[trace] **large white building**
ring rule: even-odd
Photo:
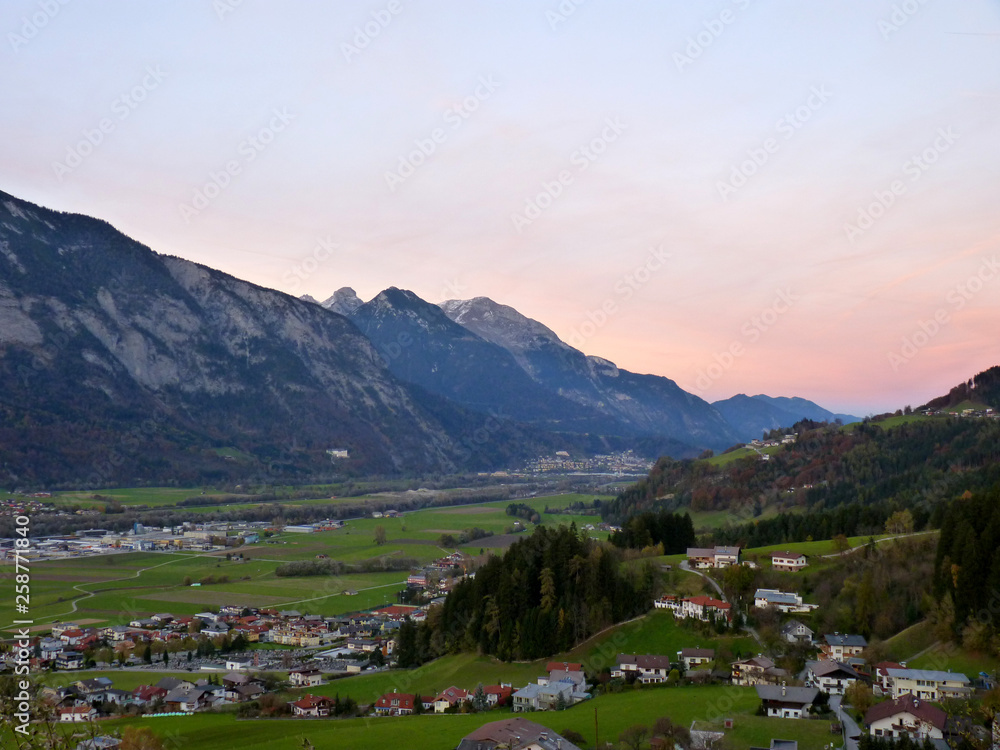
[[[804,603],[802,597],[796,593],[769,589],[758,589],[754,596],[754,606],[760,609],[772,608],[784,613],[805,613],[816,609],[818,605]]]
[[[965,697],[971,693],[970,679],[964,674],[932,670],[906,669],[890,669],[886,670],[892,687],[892,697],[896,699],[908,694],[921,700],[937,701],[951,697]]]

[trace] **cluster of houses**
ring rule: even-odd
[[[514,713],[550,710],[568,707],[591,698],[582,664],[567,662],[551,662],[546,665],[546,675],[538,677],[536,682],[517,689],[507,683],[481,686],[482,708],[510,707]],[[452,686],[434,696],[423,696],[395,691],[383,695],[374,703],[373,712],[379,716],[401,716],[420,712],[433,713],[443,713],[460,709],[464,703],[474,707],[478,689],[468,690]]]
[[[109,707],[120,712],[134,706],[142,710],[156,712],[180,712],[189,713],[209,708],[254,700],[266,692],[262,681],[247,673],[230,672],[214,682],[204,678],[194,681],[185,680],[174,677],[164,677],[154,684],[141,685],[130,691],[114,688],[112,679],[105,677],[99,677],[81,680],[60,688],[45,687],[41,691],[41,698],[56,709],[60,722],[85,722],[95,720],[99,714],[98,707]]]
[[[950,735],[945,711],[933,704],[949,698],[967,698],[974,687],[966,674],[937,670],[907,668],[905,664],[890,662],[868,664],[862,655],[868,643],[862,635],[834,633],[822,636],[816,660],[806,662],[804,686],[792,686],[787,683],[793,678],[766,656],[760,655],[731,664],[733,684],[755,686],[766,715],[783,718],[802,718],[808,714],[821,696],[844,695],[850,686],[858,682],[869,685],[875,695],[886,699],[871,708],[864,717],[865,730],[874,736],[899,737],[906,735],[914,739],[944,740]],[[785,624],[782,634],[791,643],[812,643],[812,630],[794,620]]]
[[[758,567],[754,561],[741,559],[741,548],[736,546],[717,546],[712,548],[688,548],[686,552],[687,562],[689,567],[700,570],[709,569],[721,569],[740,564],[752,567]],[[797,572],[803,570],[807,565],[807,557],[802,553],[783,551],[777,551],[769,554],[771,565],[774,570],[789,572]]]
[[[433,598],[447,595],[456,584],[466,577],[469,565],[469,557],[461,552],[455,551],[432,562],[420,569],[411,571],[406,583],[409,591],[420,595],[426,598]]]
[[[675,617],[683,619],[691,618],[706,622],[722,619],[732,622],[732,605],[728,603],[706,595],[702,595],[691,597],[683,597],[667,594],[654,601],[654,608],[670,610]]]
[[[169,613],[158,613],[146,618],[137,618],[127,625],[83,626],[72,623],[54,623],[48,636],[37,636],[32,645],[31,667],[42,669],[52,667],[61,670],[82,669],[88,653],[107,646],[122,655],[127,663],[140,663],[134,652],[139,645],[162,643],[167,649],[189,637],[241,637],[245,643],[273,643],[306,648],[337,644],[336,654],[370,654],[379,649],[386,658],[392,654],[395,633],[406,616],[419,623],[426,615],[426,607],[392,605],[368,612],[336,617],[303,614],[295,610],[278,610],[224,606],[217,612],[205,612],[190,616],[175,616]]]

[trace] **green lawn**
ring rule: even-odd
[[[883,642],[889,658],[895,661],[906,661],[935,643],[937,639],[933,632],[931,624],[926,621],[922,621],[902,631]]]
[[[81,671],[43,674],[41,680],[45,686],[59,687],[74,683],[81,680],[99,677],[106,677],[112,680],[114,688],[124,690],[131,691],[142,685],[151,685],[166,677],[176,677],[183,680],[194,682],[200,679],[208,677],[211,673],[198,671],[144,671],[122,670],[89,670]],[[172,659],[175,663],[179,658],[172,655]]]
[[[702,459],[705,463],[716,468],[720,468],[739,460],[749,458],[760,460],[758,452],[752,448],[742,447],[732,451],[714,456],[707,459]],[[777,453],[784,449],[784,445],[780,445],[757,449],[762,453],[772,455]]]
[[[907,667],[914,669],[926,669],[950,671],[964,674],[973,679],[982,671],[992,674],[1000,670],[1000,660],[988,654],[972,652],[951,643],[940,643],[918,658],[907,661]]]
[[[831,733],[832,720],[810,719],[784,719],[756,716],[739,716],[734,718],[733,728],[726,735],[734,747],[742,748],[751,747],[769,747],[772,739],[782,739],[798,741],[799,750],[821,750],[831,743],[837,746],[842,745],[842,736],[839,732]],[[723,722],[698,722],[694,728],[707,731],[725,731]]]
[[[232,713],[141,719],[140,725],[149,726],[172,747],[182,747],[186,750],[216,750],[233,747],[237,737],[240,750],[300,750],[306,737],[316,748],[343,747],[364,750],[397,747],[415,750],[445,750],[456,747],[462,737],[485,723],[511,717],[508,711],[496,711],[482,714],[454,715],[430,715],[394,718],[367,718],[347,720],[237,720]],[[623,730],[635,724],[651,725],[660,716],[669,716],[677,723],[688,725],[695,720],[706,720],[719,715],[749,716],[756,708],[758,701],[754,689],[727,686],[676,688],[648,688],[599,697],[561,712],[536,712],[526,717],[557,732],[568,729],[580,732],[591,746],[595,741],[595,718],[601,741],[615,741]],[[100,723],[101,731],[113,731],[128,725],[126,719]],[[0,737],[10,744],[9,729],[0,730]],[[773,719],[776,733],[785,727]],[[801,750],[818,750],[819,746],[807,745]],[[59,727],[63,731],[80,731],[76,728]]]

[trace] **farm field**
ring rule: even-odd
[[[305,738],[316,747],[350,747],[356,750],[381,750],[387,747],[404,747],[415,750],[439,750],[456,747],[463,736],[486,723],[511,717],[509,712],[497,711],[480,714],[432,715],[392,718],[366,718],[346,720],[237,720],[233,714],[209,714],[141,720],[141,724],[186,750],[215,750],[232,747],[234,737],[239,737],[240,750],[301,750]],[[602,696],[560,712],[535,712],[528,718],[557,732],[568,729],[580,732],[591,746],[595,741],[595,710],[601,740],[615,740],[624,729],[635,724],[651,725],[660,716],[669,716],[677,723],[688,725],[696,719],[704,720],[719,714],[750,718],[758,703],[754,689],[727,686],[676,688],[647,688]],[[99,726],[105,731],[126,727],[127,721],[107,721]],[[788,728],[788,720],[764,720],[774,722],[775,737]],[[801,750],[820,750],[824,744],[800,743]],[[9,742],[9,736],[5,737],[0,729],[0,737]],[[59,727],[71,733],[75,728]]]
[[[430,562],[453,550],[437,545],[444,533],[456,536],[475,527],[500,535],[517,520],[505,514],[506,501],[484,504],[422,509],[394,518],[366,518],[353,520],[339,530],[308,534],[282,533],[263,543],[239,547],[246,561],[226,561],[224,552],[122,553],[33,563],[31,615],[38,623],[89,618],[116,624],[164,610],[180,615],[194,614],[213,604],[292,607],[307,613],[338,615],[395,602],[395,593],[403,588],[409,571],[357,573],[334,577],[277,577],[274,570],[283,562],[314,559],[320,554],[350,563],[409,558],[420,564]],[[164,503],[179,495],[188,496],[197,491],[168,488],[114,490],[122,500],[142,501],[151,491]],[[591,495],[565,495],[529,499],[525,502],[542,514],[546,505],[563,508],[573,502],[593,500]],[[595,516],[544,514],[542,521],[554,525],[575,522],[580,525],[598,520]],[[0,600],[0,628],[15,619],[12,599]],[[490,541],[486,539],[471,542],[462,549],[475,556]],[[385,528],[388,542],[378,546],[374,540],[376,525]],[[11,567],[4,567],[0,581],[14,575]],[[185,586],[185,579],[206,583],[199,587]],[[346,590],[358,591],[357,595],[343,595]]]
[[[239,497],[230,493],[220,493],[216,491],[186,488],[149,487],[147,488],[128,488],[93,491],[72,491],[55,493],[46,501],[58,506],[76,505],[90,508],[104,506],[106,501],[100,498],[112,498],[124,505],[145,505],[151,507],[170,507],[190,497],[204,496],[209,497]]]

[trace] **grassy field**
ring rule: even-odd
[[[181,488],[149,487],[151,488],[129,488],[92,491],[75,491],[54,493],[53,497],[47,501],[58,507],[72,505],[83,507],[103,507],[107,502],[102,498],[113,498],[123,505],[143,505],[151,507],[165,507],[172,506],[190,497],[221,497],[230,495],[208,490]]]
[[[842,741],[841,733],[831,734],[831,720],[821,720],[781,719],[757,716],[739,716],[734,718],[733,729],[726,734],[733,747],[743,748],[750,747],[769,747],[771,740],[777,738],[797,741],[800,750],[825,748],[829,744],[840,745]],[[714,722],[697,722],[694,728],[707,731],[725,731],[723,721]]]
[[[394,718],[367,718],[347,720],[237,720],[233,714],[200,714],[189,716],[139,720],[174,746],[192,750],[216,750],[233,747],[236,737],[241,750],[301,750],[305,738],[316,747],[348,747],[360,750],[406,747],[415,750],[444,750],[455,747],[464,736],[485,723],[511,717],[509,712],[498,711],[482,714],[452,715],[429,715]],[[651,725],[658,717],[667,716],[685,726],[696,720],[707,720],[720,715],[750,718],[759,701],[753,689],[728,686],[674,688],[647,688],[602,696],[561,712],[534,712],[528,718],[557,732],[570,729],[580,732],[590,746],[596,742],[595,722],[598,726],[600,741],[614,741],[623,730],[635,724]],[[108,721],[100,724],[101,731],[113,731],[128,725],[127,721]],[[771,719],[775,737],[790,729],[787,721]],[[823,745],[805,741],[800,750],[819,750]],[[5,729],[0,731],[0,738],[13,746]],[[62,731],[73,732],[80,728],[60,727]]]
[[[545,674],[545,664],[550,661],[582,662],[588,671],[597,672],[614,664],[618,653],[667,655],[676,659],[676,652],[687,647],[717,648],[724,643],[731,652],[746,654],[754,651],[756,643],[749,637],[718,637],[706,636],[677,623],[670,613],[654,610],[639,620],[614,627],[576,647],[570,652],[533,662],[507,663],[490,658],[468,654],[446,656],[412,670],[397,670],[335,680],[324,686],[303,691],[316,694],[350,696],[362,704],[370,703],[386,692],[416,692],[427,695],[436,694],[450,686],[471,690],[480,682],[491,685],[505,681],[520,687]]]
[[[896,661],[905,661],[934,644],[937,640],[932,630],[931,624],[926,621],[922,621],[902,631],[891,638],[884,641],[884,645],[890,659]]]
[[[164,610],[179,615],[198,613],[213,604],[292,607],[308,613],[338,615],[395,602],[396,592],[404,588],[408,571],[360,573],[333,577],[277,577],[274,570],[283,562],[315,559],[318,555],[353,563],[409,558],[423,565],[453,550],[438,546],[443,534],[457,535],[475,527],[500,535],[516,521],[505,513],[507,501],[484,504],[422,509],[394,518],[366,518],[353,520],[339,530],[309,534],[283,533],[262,543],[239,548],[247,561],[227,561],[224,553],[124,553],[35,563],[32,567],[31,615],[38,622],[90,618],[117,623]],[[595,496],[570,494],[524,501],[543,515],[543,524],[596,523],[599,517],[586,515],[544,514],[544,507],[563,508],[576,501],[591,501]],[[125,502],[174,502],[197,491],[168,488],[107,491]],[[0,627],[15,619],[12,597],[0,599]],[[491,545],[490,537],[470,543],[462,548],[472,555]],[[197,583],[210,576],[229,581],[196,587],[184,586],[185,577]],[[375,526],[384,527],[388,541],[383,545],[375,544]],[[1,569],[0,582],[10,578],[14,573],[9,566]],[[343,595],[349,588],[359,592],[356,596]]]
[[[793,542],[782,544],[743,549],[741,553],[743,559],[755,560],[763,566],[769,565],[769,553],[777,551],[799,552],[810,558],[836,553],[832,539],[807,542]],[[681,553],[651,558],[654,562],[675,565],[686,559],[686,555]],[[870,536],[857,536],[848,538],[852,548],[860,547],[868,543]],[[807,565],[811,566],[824,563],[819,560],[809,560]],[[877,540],[882,539],[889,535],[882,534],[873,536]]]
[[[949,643],[939,643],[922,655],[907,662],[907,667],[914,669],[925,669],[951,671],[967,675],[970,679],[974,679],[981,671],[992,674],[1000,670],[1000,660],[988,654],[972,652]]]
[[[777,453],[784,449],[783,445],[760,448],[756,450],[746,447],[742,447],[732,451],[714,456],[710,458],[702,460],[709,465],[717,468],[722,467],[739,460],[747,458],[754,458],[759,460],[759,456],[758,451],[765,454],[772,455]]]
[[[131,691],[142,685],[151,685],[166,677],[173,677],[192,682],[208,677],[209,672],[189,671],[149,671],[127,670],[93,671],[82,671],[45,674],[42,680],[44,685],[52,687],[59,687],[74,683],[81,680],[99,677],[107,677],[113,681],[114,688]]]

